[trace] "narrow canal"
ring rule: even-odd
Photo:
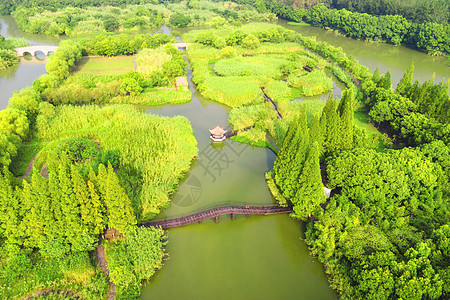
[[[322,265],[310,256],[303,240],[303,224],[292,220],[286,215],[238,217],[232,222],[228,216],[222,216],[217,224],[212,220],[168,230],[169,243],[167,247],[170,258],[143,290],[142,299],[231,299],[336,299],[336,295],[329,287]],[[228,114],[230,109],[217,103],[203,99],[190,81],[190,88],[193,95],[191,102],[183,105],[174,105],[159,107],[142,107],[146,112],[168,116],[183,115],[190,120],[198,142],[199,154],[172,201],[172,206],[164,211],[158,218],[174,217],[192,213],[212,206],[231,203],[250,204],[272,204],[273,200],[265,184],[264,173],[270,170],[276,157],[269,149],[255,148],[228,140],[219,144],[210,143],[208,130],[218,125],[227,127]],[[280,25],[307,35],[312,35],[337,47],[342,47],[347,54],[351,54],[373,70],[379,67],[381,72],[391,71],[394,85],[400,80],[409,64],[414,60],[417,77],[422,81],[427,80],[435,73],[437,80],[450,77],[450,69],[446,58],[429,56],[406,48],[383,44],[362,42],[335,35],[322,29],[306,26],[292,26],[281,20]],[[30,60],[22,59],[20,65],[0,72],[0,109],[4,109],[12,92],[31,85],[34,79],[45,73],[46,57]],[[21,32],[11,17],[0,17],[1,35],[27,38],[32,45],[56,45],[60,40],[38,35],[26,35]],[[336,83],[333,95],[338,96],[342,86]]]

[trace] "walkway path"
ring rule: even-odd
[[[268,97],[266,93],[264,91],[264,87],[261,87],[261,89],[264,95],[265,101],[266,101],[272,104],[273,109],[277,112],[277,118],[282,119],[282,117],[279,111],[278,112],[278,108],[277,106],[270,97]]]
[[[177,218],[150,221],[150,222],[142,224],[141,226],[148,227],[155,227],[159,226],[164,229],[179,227],[194,223],[199,222],[206,219],[215,218],[216,222],[218,222],[217,217],[221,215],[231,214],[233,219],[235,214],[254,215],[262,215],[275,214],[288,213],[292,211],[292,209],[287,207],[271,206],[259,206],[237,205],[223,205],[225,206],[220,206],[201,211],[197,213]]]
[[[109,283],[108,293],[107,296],[106,300],[114,300],[117,294],[116,291],[116,286],[110,279],[109,274],[109,270],[106,258],[106,254],[104,246],[101,244],[102,240],[101,238],[98,245],[98,246],[95,251],[95,254],[99,265],[102,271],[108,279]]]

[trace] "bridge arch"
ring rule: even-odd
[[[32,56],[36,56],[37,51],[38,52],[42,52],[45,56],[48,56],[50,52],[55,52],[58,47],[59,46],[27,46],[29,47],[24,47],[16,48],[15,50],[18,56],[21,57],[25,55],[27,53],[31,54]]]

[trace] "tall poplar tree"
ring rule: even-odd
[[[343,95],[339,107],[340,122],[339,123],[340,131],[338,136],[340,141],[338,148],[347,150],[352,148],[353,144],[353,111],[354,93],[352,89],[348,89],[343,92]]]
[[[311,127],[309,130],[309,137],[310,135],[309,141],[310,143],[317,142],[318,144],[319,150],[319,154],[322,154],[323,136],[320,122],[320,118],[319,114],[315,114],[312,122]]]
[[[118,230],[122,233],[126,233],[129,227],[136,224],[136,219],[130,198],[128,196],[125,191],[120,184],[119,180],[116,175],[111,165],[109,163],[107,171],[107,179],[105,187],[106,188],[104,196],[106,208],[107,208],[108,222],[108,226]]]
[[[405,97],[409,97],[409,92],[411,88],[414,74],[414,62],[412,62],[408,68],[402,79],[401,79],[396,88],[395,93],[399,94]]]
[[[86,221],[88,218],[88,223],[90,227],[90,231],[95,234],[100,234],[103,230],[106,224],[105,220],[106,218],[105,213],[105,209],[100,197],[97,192],[94,185],[91,181],[88,181],[89,199],[89,203],[88,207],[90,207],[89,218],[85,217]]]
[[[49,174],[48,183],[48,188],[50,199],[50,208],[52,216],[53,221],[52,225],[45,230],[56,239],[62,241],[65,236],[65,232],[60,229],[65,228],[65,223],[64,216],[62,210],[62,205],[61,201],[62,197],[62,192],[60,188],[59,172],[58,163],[54,162],[50,162],[48,165],[48,176]]]
[[[72,247],[74,251],[80,251],[80,240],[84,232],[81,222],[79,204],[75,195],[73,188],[73,183],[70,174],[71,173],[69,160],[66,155],[62,155],[61,160],[59,167],[59,179],[61,194],[61,208],[64,218],[65,228],[67,229],[65,232],[66,240]]]
[[[48,182],[40,173],[35,171],[32,176],[31,185],[33,195],[35,200],[38,204],[36,207],[40,220],[43,226],[43,231],[38,241],[38,247],[40,248],[44,246],[50,242],[55,238],[52,227],[54,223],[54,220],[50,206],[51,206],[50,194],[48,188]]]
[[[294,158],[292,162],[289,166],[289,171],[284,182],[285,184],[283,192],[284,197],[289,200],[294,196],[297,190],[298,186],[298,179],[302,171],[306,156],[309,146],[309,136],[308,132],[305,133],[301,130],[302,126],[300,125],[297,131],[295,142],[298,143],[298,147],[295,150],[295,152],[291,152]]]
[[[338,146],[339,136],[339,117],[337,111],[336,102],[332,95],[330,95],[324,107],[323,111],[323,115],[325,115],[326,122],[326,126],[324,148],[326,152],[332,152],[336,150]]]
[[[283,144],[274,163],[275,181],[278,187],[284,187],[284,181],[289,170],[289,165],[291,162],[289,150],[297,131],[298,127],[298,119],[294,118],[289,125],[288,130],[283,141]]]
[[[320,204],[326,201],[323,188],[319,160],[318,142],[314,142],[311,146],[308,154],[301,174],[298,181],[298,189],[295,195],[291,200],[294,206],[292,216],[304,220],[310,215],[317,214],[320,210]]]
[[[380,81],[378,82],[378,86],[387,90],[391,90],[392,85],[391,82],[391,74],[389,70],[387,73],[382,76]]]
[[[21,197],[23,208],[23,218],[19,226],[19,229],[23,234],[24,239],[22,244],[26,247],[34,248],[39,246],[39,240],[43,234],[44,227],[40,218],[39,213],[39,203],[36,198],[32,190],[32,186],[24,180],[23,183],[23,187]],[[35,169],[32,176],[39,176]]]

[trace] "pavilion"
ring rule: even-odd
[[[225,134],[227,131],[217,125],[214,129],[210,130],[209,130],[211,134],[210,139],[216,142],[221,142],[225,140],[226,138]]]

